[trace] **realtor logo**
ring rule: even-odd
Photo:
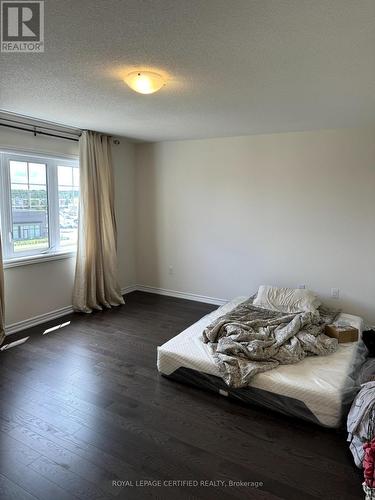
[[[9,0],[7,1],[1,1],[1,52],[38,52],[36,53],[44,52],[44,0]]]

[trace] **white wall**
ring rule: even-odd
[[[119,138],[121,144],[112,146],[112,151],[115,186],[115,203],[118,237],[118,252],[119,280],[121,288],[132,286],[136,283],[135,236],[135,145],[124,138]]]
[[[19,267],[5,269],[5,290],[6,326],[66,307],[71,305],[71,300],[74,276],[75,258],[61,260],[52,261]],[[116,192],[116,213],[118,225],[119,280],[122,288],[135,284],[134,227],[134,145],[121,137],[119,145],[113,145],[113,158]],[[78,143],[70,141],[39,136],[35,137],[30,133],[14,131],[0,127],[0,148],[10,148],[32,150],[43,153],[78,155]]]
[[[375,322],[375,282],[373,278],[375,261],[375,232],[373,224],[375,209],[375,129],[362,129],[297,133],[135,145],[124,139],[113,150],[116,191],[116,210],[118,225],[119,280],[122,287],[140,284],[225,299],[254,292],[261,283],[295,286],[303,284],[315,290],[330,303],[340,304],[345,310],[363,315],[370,321]],[[6,290],[6,321],[8,325],[71,305],[75,259],[64,259],[5,270]],[[61,154],[78,154],[77,143],[47,138],[0,128],[0,147],[12,147]],[[341,299],[337,302],[328,298],[332,287],[340,287]],[[173,274],[169,274],[169,266],[173,266]]]
[[[375,232],[374,227],[375,205],[375,129],[359,129],[295,133],[137,145],[136,195],[137,279],[139,284],[223,298],[253,293],[261,283],[295,287],[302,283],[319,293],[328,303],[339,305],[349,312],[360,314],[375,322]],[[340,289],[341,299],[334,301],[329,298],[332,286]],[[174,273],[169,275],[169,266],[173,266]]]

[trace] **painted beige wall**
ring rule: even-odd
[[[128,286],[133,286],[136,282],[135,240],[134,236],[135,232],[135,145],[124,138],[119,138],[121,144],[112,146],[112,151],[115,185],[115,202],[118,237],[118,252],[119,282],[122,289]]]
[[[136,148],[136,233],[137,279],[139,284],[222,298],[253,293],[261,283],[295,287],[302,283],[319,293],[328,303],[339,305],[349,312],[360,314],[375,322],[375,233],[374,226],[375,204],[375,129],[337,130],[147,144],[139,144]],[[341,300],[329,299],[332,286],[340,289]],[[169,271],[169,266],[173,266],[173,275]]]
[[[295,287],[302,283],[315,290],[329,302],[375,322],[375,283],[372,278],[375,261],[375,235],[373,221],[375,210],[375,129],[311,132],[135,145],[121,138],[121,145],[113,147],[118,228],[119,278],[122,288],[136,283],[224,299],[254,292],[262,282]],[[70,305],[74,273],[74,258],[6,269],[6,321],[7,325]],[[61,154],[77,154],[77,144],[0,129],[0,147],[12,147]],[[329,298],[331,287],[340,287],[341,299],[335,302]],[[169,266],[173,266],[173,275],[169,271]]]
[[[71,299],[74,276],[75,262],[74,258],[67,259],[5,269],[5,280],[6,324],[8,325],[71,305]],[[133,285],[135,281],[134,229],[134,157],[134,145],[125,139],[120,139],[120,145],[113,145],[113,158],[116,192],[116,210],[118,229],[119,279],[121,287]],[[34,137],[29,133],[10,131],[4,128],[0,128],[0,147],[5,147],[58,154],[78,155],[78,143],[57,139],[53,139],[41,136]]]

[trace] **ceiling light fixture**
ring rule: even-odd
[[[133,71],[127,75],[124,79],[125,82],[130,88],[139,93],[146,94],[151,94],[161,89],[164,84],[165,86],[165,80],[160,74],[149,71]]]

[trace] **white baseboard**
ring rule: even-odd
[[[135,291],[141,291],[161,295],[196,301],[217,305],[221,305],[226,304],[227,300],[196,294],[172,290],[150,286],[138,285],[132,285],[121,289],[121,294],[123,295]],[[74,312],[72,306],[66,306],[66,307],[35,316],[31,318],[7,325],[5,329],[7,336],[18,332],[61,317],[70,314]]]
[[[138,290],[137,285],[132,285],[124,288],[121,288],[121,294],[124,295],[126,294]]]
[[[10,324],[5,327],[5,334],[10,335],[15,333],[38,325],[39,324],[73,313],[73,306],[68,306],[56,310],[38,315],[31,318],[14,323]]]
[[[223,305],[229,301],[225,299],[222,299],[191,293],[172,290],[149,286],[140,285],[136,285],[135,290],[151,293],[179,298],[201,302],[217,305]]]

